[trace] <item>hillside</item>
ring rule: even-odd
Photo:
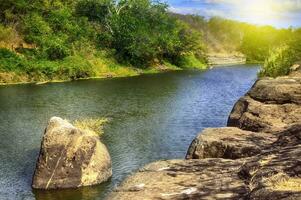
[[[0,82],[24,82],[57,80],[70,80],[93,77],[129,76],[156,71],[181,68],[185,66],[201,68],[205,66],[204,53],[201,36],[187,26],[168,14],[167,5],[160,3],[153,3],[148,0],[127,0],[118,2],[99,0],[78,0],[74,1],[54,0],[37,1],[23,0],[9,0],[0,4],[0,73]]]
[[[125,0],[117,3],[112,0],[83,0],[69,1],[59,0],[51,1],[9,0],[0,4],[0,83],[57,81],[55,80],[72,80],[95,77],[133,76],[143,73],[152,73],[160,71],[188,68],[205,68],[208,63],[242,63],[246,61],[250,63],[262,63],[267,60],[266,68],[276,68],[270,63],[279,62],[274,66],[287,65],[286,69],[297,60],[296,56],[287,61],[279,58],[279,48],[284,49],[287,44],[289,49],[300,49],[293,44],[300,35],[300,30],[292,29],[279,29],[269,26],[257,26],[217,17],[206,19],[200,16],[174,14],[168,12],[168,5],[159,2],[155,3],[149,0]],[[281,69],[272,75],[268,73],[260,73],[272,76],[288,71]]]

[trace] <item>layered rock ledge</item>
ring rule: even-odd
[[[236,103],[230,115],[228,122],[228,126],[234,126],[246,130],[254,131],[273,132],[280,131],[291,124],[301,122],[301,76],[289,76],[285,77],[281,77],[274,79],[267,78],[257,81],[249,92]]]
[[[58,117],[53,117],[49,122],[44,134],[40,152],[33,179],[32,187],[38,189],[78,188],[78,187],[98,184],[105,181],[110,178],[112,174],[111,159],[106,147],[100,141],[98,136],[92,133],[78,129],[68,122]]]
[[[262,153],[266,147],[276,141],[278,139],[275,135],[264,133],[259,133],[241,130],[241,129],[229,127],[224,128],[212,128],[206,129],[195,138],[189,148],[185,159],[193,159],[214,158],[237,159],[256,155]]]
[[[114,191],[109,195],[108,199],[118,200],[163,199],[195,199],[260,200],[301,200],[301,75],[294,72],[291,76],[258,80],[247,94],[236,103],[229,117],[228,124],[231,127],[206,129],[196,137],[189,147],[185,160],[179,160],[159,161],[148,165],[129,177]]]

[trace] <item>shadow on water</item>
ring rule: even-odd
[[[107,182],[96,186],[84,187],[76,189],[72,189],[52,190],[47,191],[39,190],[33,190],[36,199],[51,200],[71,200],[78,199],[85,200],[98,199],[104,196],[102,191],[104,191],[108,188],[110,180]]]
[[[0,199],[27,199],[50,200],[104,199],[107,194],[129,174],[146,164],[155,160],[164,159],[183,158],[189,145],[194,137],[204,128],[224,126],[235,101],[251,87],[255,80],[258,66],[228,66],[205,71],[184,71],[134,77],[102,80],[93,80],[41,85],[24,85],[4,87],[0,87]],[[32,190],[30,185],[44,129],[51,116],[57,116],[71,120],[90,117],[108,117],[112,121],[105,127],[105,133],[102,139],[108,148],[112,158],[113,170],[113,177],[106,183],[96,186],[77,189],[49,191]]]

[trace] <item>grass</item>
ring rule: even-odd
[[[271,51],[269,56],[266,60],[263,67],[259,73],[259,76],[262,77],[266,76],[269,77],[273,77],[284,76],[289,74],[291,68],[295,62],[296,60],[296,56],[294,51],[288,46],[283,46],[278,48],[273,51]]]
[[[74,121],[73,123],[75,127],[88,132],[89,133],[100,136],[104,134],[103,128],[104,126],[108,121],[108,119],[104,118],[86,118],[82,119],[79,119]]]
[[[207,67],[205,63],[206,63],[206,62],[199,59],[195,57],[195,55],[190,54],[182,56],[179,60],[178,63],[178,65],[182,68],[186,68],[190,69],[188,68],[202,69],[206,69],[206,67]]]
[[[283,191],[300,192],[301,190],[301,178],[299,177],[290,177],[283,173],[279,173],[269,178],[267,183],[273,190],[278,191]]]
[[[301,178],[295,177],[297,178],[293,177],[295,178],[289,178],[285,180],[282,180],[276,183],[274,187],[276,191],[287,191],[300,192],[301,190]]]
[[[128,77],[143,74],[150,74],[174,70],[179,70],[182,69],[167,62],[164,62],[155,66],[144,69],[135,68],[130,65],[117,62],[109,52],[105,51],[93,51],[88,54],[78,54],[66,57],[62,60],[55,60],[55,61],[36,59],[28,60],[24,57],[8,49],[0,48],[0,85],[13,84],[34,83],[41,84],[49,82],[58,82],[82,79],[97,78]],[[200,63],[193,63],[196,65],[200,66]],[[186,66],[193,66],[188,63]]]

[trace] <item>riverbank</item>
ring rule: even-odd
[[[247,94],[236,103],[229,117],[227,128],[207,129],[198,135],[190,146],[185,160],[171,160],[154,162],[141,169],[135,174],[129,177],[114,191],[109,195],[108,199],[121,200],[149,199],[255,199],[269,200],[273,195],[273,199],[301,199],[300,179],[301,133],[301,78],[300,73],[294,73],[289,76],[274,79],[266,78],[258,80]]]
[[[0,86],[10,85],[29,84],[35,84],[39,85],[49,83],[54,83],[74,81],[78,80],[101,79],[112,78],[123,77],[127,77],[138,76],[144,74],[150,74],[161,73],[171,71],[183,70],[184,69],[171,65],[160,65],[160,66],[144,69],[138,69],[133,67],[121,66],[117,66],[113,68],[107,67],[101,67],[100,69],[96,69],[96,76],[87,77],[83,78],[74,78],[54,77],[53,79],[49,79],[43,75],[33,77],[25,73],[5,72],[0,72]],[[205,69],[205,67],[200,67],[200,69]]]
[[[208,65],[200,63],[187,62],[186,66],[190,65],[194,67],[178,67],[169,63],[166,63],[143,69],[123,65],[109,59],[99,60],[91,62],[90,61],[94,68],[93,72],[94,76],[88,76],[89,72],[80,72],[84,77],[78,77],[74,76],[58,75],[53,75],[50,77],[42,72],[36,71],[31,72],[33,73],[8,71],[6,72],[0,72],[0,86],[10,85],[29,84],[35,84],[39,85],[49,83],[53,83],[66,82],[78,80],[101,79],[123,77],[128,77],[137,76],[145,74],[150,74],[161,73],[171,71],[175,71],[189,69],[198,69],[203,70],[208,68],[209,65],[211,68],[216,66],[245,64],[246,62],[245,57],[241,55],[230,55],[210,54],[208,57]]]
[[[225,54],[215,53],[211,53],[209,54],[208,55],[208,64],[211,65],[223,65],[240,64],[246,64],[246,57],[243,55],[238,53],[236,54],[229,54],[223,53]]]

